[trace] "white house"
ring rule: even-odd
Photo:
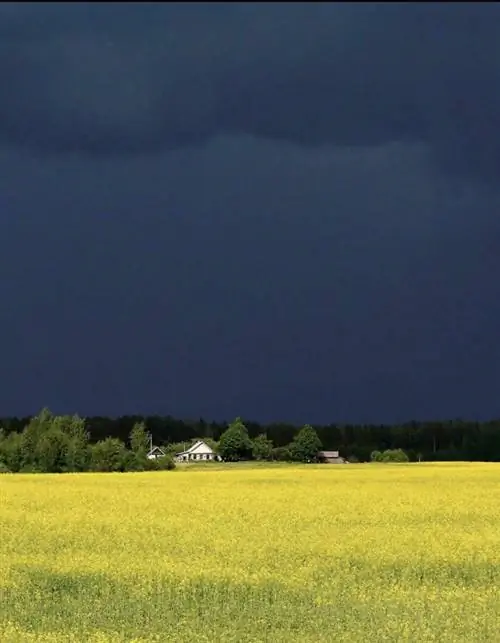
[[[149,451],[147,455],[147,458],[151,460],[155,460],[157,459],[165,456],[165,453],[161,447],[153,446],[155,447],[152,446]]]
[[[188,449],[187,450],[176,454],[176,461],[207,461],[220,460],[221,458],[214,452],[212,448],[203,441],[199,440]]]

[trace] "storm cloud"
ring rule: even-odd
[[[500,10],[498,4],[341,4],[0,3],[0,217],[0,336],[4,383],[0,390],[0,413],[31,414],[47,404],[53,411],[92,414],[154,413],[220,419],[236,417],[303,422],[359,421],[370,422],[457,417],[485,418],[499,415],[500,346],[497,321],[500,314],[500,191],[497,185],[500,168]]]
[[[450,7],[443,3],[402,4],[239,4],[128,4],[88,3],[53,5],[4,3],[0,10],[0,142],[41,152],[99,155],[145,154],[206,143],[219,135],[243,134],[305,146],[370,146],[398,142],[423,143],[431,146],[434,160],[447,169],[493,179],[500,169],[500,7],[496,4],[466,3]]]

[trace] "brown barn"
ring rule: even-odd
[[[348,462],[344,458],[340,457],[338,451],[320,451],[317,455],[319,462],[330,464],[345,464]]]

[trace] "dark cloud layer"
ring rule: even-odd
[[[430,143],[440,164],[452,170],[493,179],[500,169],[500,5],[464,2],[451,8],[444,3],[344,4],[340,3],[282,4],[134,4],[82,3],[54,5],[4,3],[0,10],[0,85],[3,89],[0,107],[0,140],[6,144],[28,147],[41,153],[58,152],[117,155],[147,153],[203,143],[218,135],[240,133],[305,145],[367,146],[398,141]]]
[[[500,281],[500,191],[496,184],[500,166],[500,9],[498,4],[265,3],[261,4],[0,3],[0,338],[4,381],[0,391],[0,414],[33,412],[45,404],[57,411],[88,414],[158,413],[223,419],[237,415],[264,420],[379,422],[429,418],[498,416]]]
[[[500,312],[499,196],[472,184],[456,187],[433,173],[425,146],[393,145],[335,150],[298,147],[245,137],[231,137],[162,155],[121,159],[65,157],[34,159],[13,151],[0,153],[0,278],[2,366],[6,376],[0,394],[2,413],[31,413],[46,404],[57,411],[87,414],[168,413],[185,417],[229,418],[239,415],[260,420],[329,421],[404,421],[412,418],[485,417],[499,413],[498,385],[500,357],[497,323]]]

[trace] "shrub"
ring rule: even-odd
[[[0,474],[5,473],[11,473],[10,469],[8,468],[6,464],[1,461],[0,462]]]
[[[173,458],[168,455],[164,455],[166,456],[160,457],[157,461],[160,470],[164,470],[171,471],[176,469],[176,464]]]
[[[383,455],[383,462],[395,462],[404,463],[409,462],[409,458],[403,449],[395,449],[391,450],[386,450]]]
[[[377,451],[373,451],[371,455],[371,462],[397,463],[404,463],[409,462],[409,458],[405,451],[401,449],[388,449],[383,452]]]
[[[176,469],[176,464],[174,460],[169,454],[155,459],[147,460],[146,469],[149,471],[172,470]]]
[[[271,459],[277,461],[291,461],[292,457],[289,448],[281,446],[282,447],[276,447],[272,449]]]

